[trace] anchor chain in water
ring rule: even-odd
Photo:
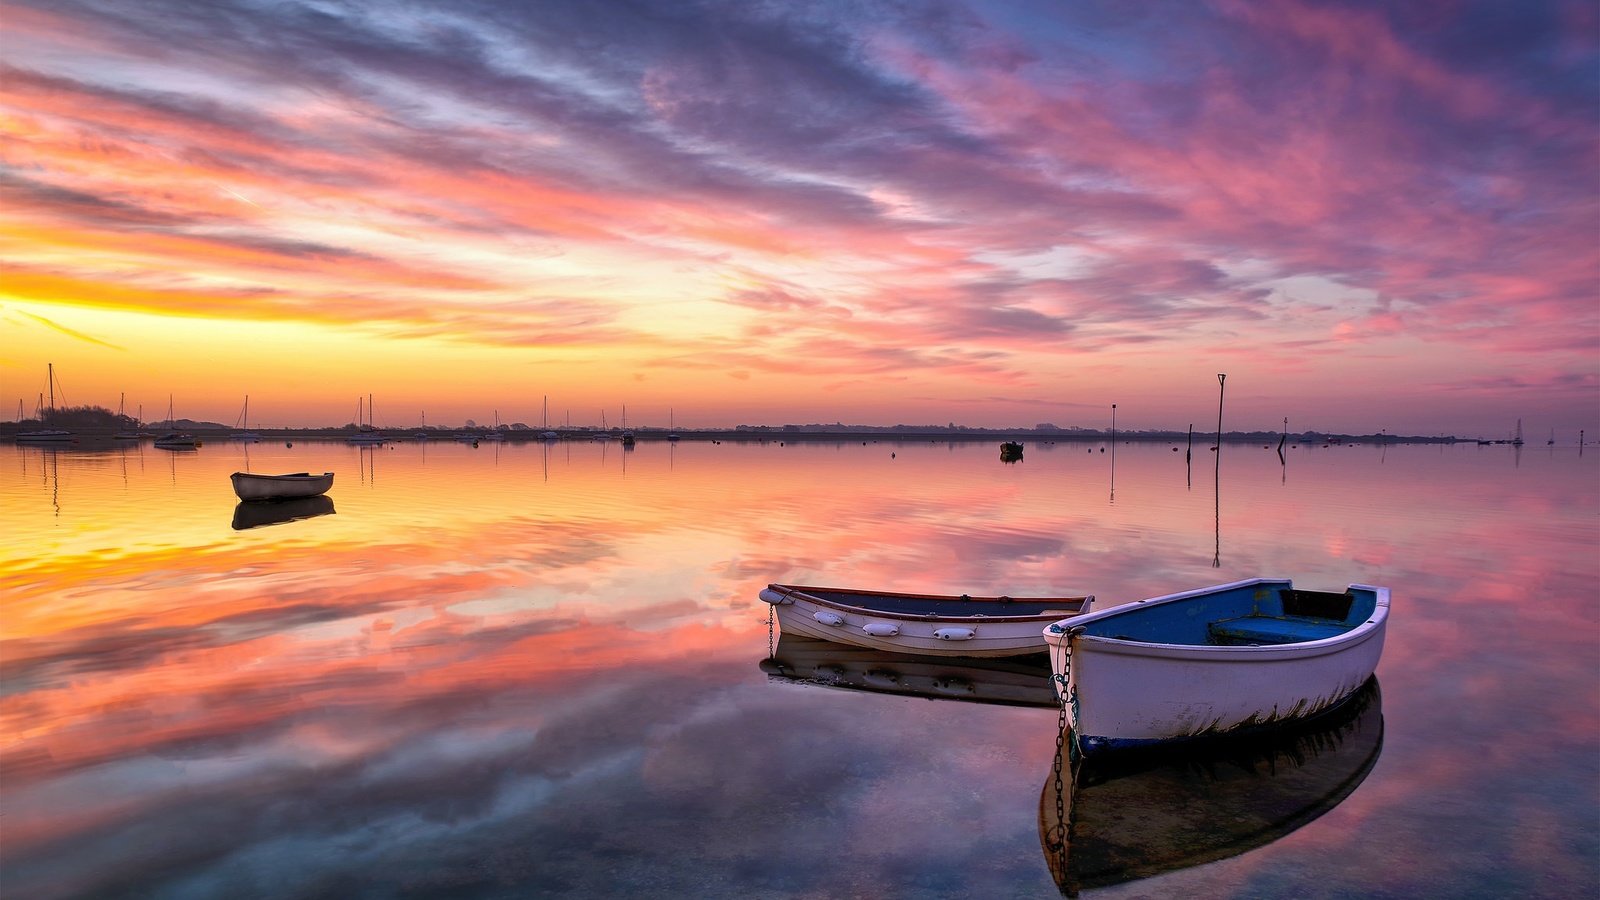
[[[1071,682],[1071,668],[1074,645],[1077,637],[1084,631],[1081,625],[1067,629],[1063,634],[1061,646],[1061,664],[1058,672],[1052,675],[1053,686],[1059,705],[1059,724],[1058,751],[1062,742],[1066,741],[1070,730],[1071,745],[1069,749],[1071,762],[1076,764],[1082,756],[1076,725],[1079,718],[1079,708],[1076,688]],[[1071,714],[1069,720],[1069,705]]]
[[[1067,896],[1078,895],[1068,872],[1069,843],[1072,827],[1067,791],[1073,790],[1081,754],[1076,731],[1073,727],[1078,713],[1076,692],[1071,683],[1071,663],[1075,638],[1083,630],[1079,627],[1068,630],[1063,636],[1060,672],[1052,675],[1053,688],[1058,699],[1058,729],[1056,737],[1056,752],[1052,767],[1055,821],[1045,842],[1048,850],[1054,857],[1062,891]]]

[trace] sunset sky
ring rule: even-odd
[[[546,395],[552,422],[663,425],[816,422],[1105,427],[1115,402],[1119,428],[1176,428],[1216,421],[1217,373],[1227,372],[1227,426],[1504,437],[1523,419],[1530,441],[1600,436],[1600,25],[1595,2],[1010,3],[450,2],[7,0],[0,5],[0,419],[32,412],[53,362],[67,402],[166,414],[233,423],[249,394],[252,425],[341,425],[371,393],[379,426],[539,420]]]

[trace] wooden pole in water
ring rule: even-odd
[[[1220,437],[1222,429],[1223,413],[1223,395],[1225,387],[1226,374],[1218,373],[1219,385],[1219,410],[1218,423],[1216,435],[1216,452],[1220,461]]]

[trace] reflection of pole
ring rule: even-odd
[[[1193,424],[1190,423],[1188,431],[1188,445],[1185,458],[1186,462],[1186,484],[1192,488],[1192,454],[1193,432]]]
[[[1111,464],[1110,487],[1110,500],[1114,503],[1115,487],[1115,468],[1116,446],[1116,428],[1115,421],[1116,405],[1114,402],[1111,406]]]

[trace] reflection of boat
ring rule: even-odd
[[[243,530],[336,513],[332,499],[323,495],[275,501],[243,501],[236,505],[232,522],[233,530]]]
[[[1356,694],[1318,717],[1249,738],[1220,738],[1182,747],[1126,751],[1085,759],[1074,768],[1067,748],[1057,755],[1041,794],[1039,820],[1041,845],[1052,875],[1064,894],[1137,880],[1232,857],[1268,844],[1300,828],[1336,806],[1359,787],[1380,756],[1383,734],[1381,699],[1376,679],[1370,679]]]
[[[889,652],[782,634],[773,655],[759,664],[770,680],[815,685],[859,691],[1021,706],[1052,707],[1056,705],[1050,682],[1050,666],[1044,654],[998,659],[964,659]]]
[[[783,633],[883,650],[947,656],[985,657],[1026,655],[1046,650],[1041,631],[1053,621],[1089,610],[1094,597],[1025,598],[950,596],[772,584],[760,592],[760,599],[775,606]]]
[[[333,483],[334,473],[328,472],[317,475],[303,472],[277,475],[264,475],[236,472],[230,476],[234,491],[240,499],[249,501],[276,500],[316,496],[326,493]]]
[[[1350,695],[1372,676],[1383,648],[1390,593],[1387,588],[1353,584],[1343,593],[1298,591],[1285,579],[1252,579],[1125,604],[1054,624],[1044,630],[1058,684],[1070,696],[1075,736],[1086,754],[1114,746],[1174,740],[1285,722],[1315,714]]]
[[[1003,442],[1000,446],[1000,459],[1004,462],[1015,462],[1023,459],[1023,452],[1024,448],[1022,444],[1018,442]]]

